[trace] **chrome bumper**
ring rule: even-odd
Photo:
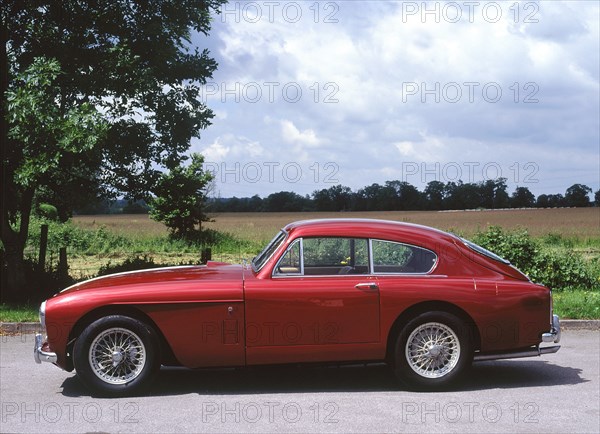
[[[560,323],[558,315],[553,315],[552,324],[552,328],[550,332],[544,333],[542,335],[542,342],[552,342],[556,343],[560,342],[561,334]]]
[[[57,357],[56,353],[52,352],[45,351],[42,349],[43,343],[42,335],[38,333],[35,335],[34,354],[34,358],[36,363],[41,364],[42,361],[52,363],[57,363]]]

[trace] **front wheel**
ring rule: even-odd
[[[86,386],[102,395],[117,396],[129,395],[137,392],[149,383],[160,367],[158,353],[158,340],[154,331],[141,321],[128,317],[116,315],[112,315],[100,319],[87,326],[75,343],[74,350],[74,363],[77,374]]]
[[[404,328],[397,339],[395,351],[395,373],[399,380],[411,388],[419,390],[441,390],[456,382],[470,365],[473,357],[472,340],[466,324],[457,317],[447,312],[426,312],[412,319]]]

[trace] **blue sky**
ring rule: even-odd
[[[526,186],[535,194],[563,192],[576,182],[600,189],[600,128],[599,41],[600,3],[595,1],[399,2],[361,1],[231,1],[214,20],[211,36],[195,35],[192,43],[209,50],[220,66],[205,88],[203,98],[216,115],[212,125],[192,145],[192,151],[204,153],[207,165],[216,175],[216,191],[221,197],[263,195],[284,190],[305,194],[340,183],[353,189],[394,179],[407,181],[421,189],[431,180],[475,182],[500,176],[507,178],[510,192],[517,186]]]

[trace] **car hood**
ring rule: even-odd
[[[119,294],[120,298],[125,294],[144,294],[148,296],[159,293],[170,298],[179,299],[185,294],[190,294],[207,291],[213,293],[218,298],[220,292],[237,293],[241,293],[243,285],[244,266],[210,262],[206,265],[170,267],[119,273],[95,278],[72,285],[59,293],[54,297],[77,296],[83,292],[87,293],[96,292]]]

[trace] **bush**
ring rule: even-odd
[[[599,276],[595,276],[590,267],[579,254],[569,249],[564,249],[552,252],[543,250],[539,242],[531,238],[526,230],[508,232],[497,226],[491,226],[484,232],[479,232],[474,238],[475,242],[510,261],[514,266],[529,276],[532,281],[541,283],[555,290],[581,289],[590,290],[600,290]]]
[[[40,203],[37,207],[35,211],[36,215],[43,218],[53,221],[58,221],[58,211],[56,207],[52,205],[44,203]]]
[[[136,256],[125,259],[122,263],[116,264],[109,263],[100,267],[98,274],[98,276],[102,276],[112,274],[123,272],[132,271],[155,268],[161,267],[163,265],[155,264],[153,258],[146,255],[142,256],[144,257]]]

